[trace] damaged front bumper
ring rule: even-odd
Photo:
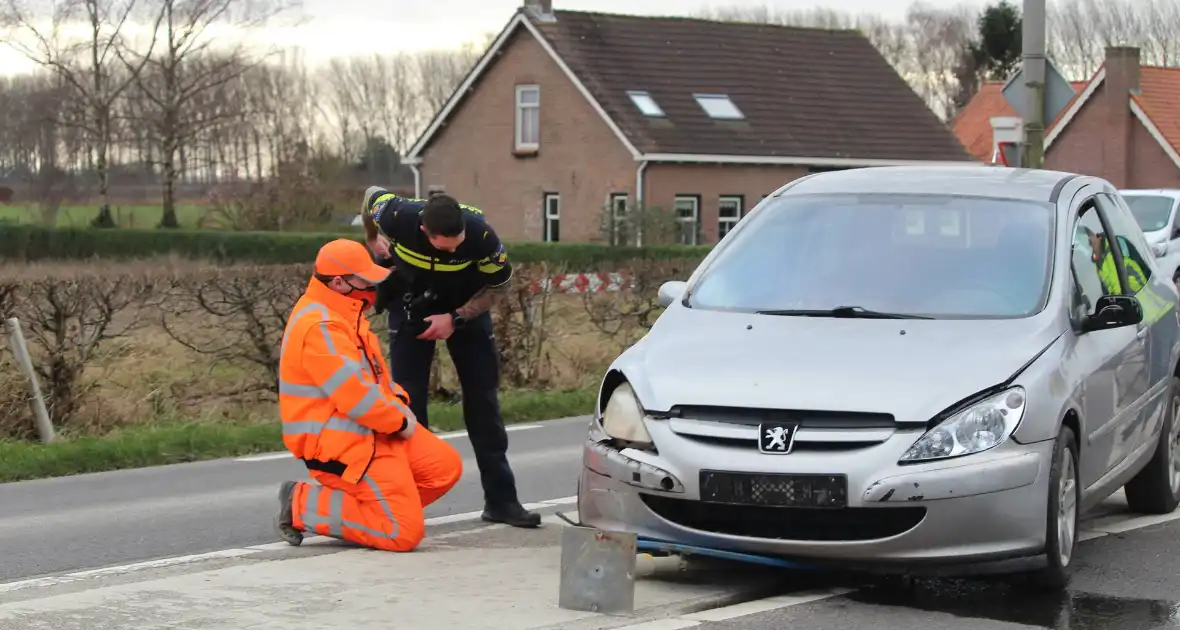
[[[1044,546],[1052,441],[1027,445],[1009,442],[989,452],[942,462],[905,466],[871,467],[880,451],[902,453],[913,441],[913,435],[898,435],[867,453],[805,454],[771,457],[727,451],[705,454],[700,443],[675,444],[677,437],[653,425],[653,435],[662,452],[615,448],[609,441],[588,440],[585,444],[578,500],[580,522],[586,526],[633,532],[643,537],[746,552],[838,562],[959,564],[1039,555]],[[700,502],[699,476],[702,462],[727,461],[726,471],[767,473],[770,465],[785,473],[845,474],[848,479],[848,507],[839,510],[735,506]],[[790,511],[781,529],[752,536],[741,525],[742,520],[778,518]],[[902,524],[887,532],[879,523],[892,520]],[[861,524],[879,534],[855,532]],[[844,539],[833,533],[834,529],[850,532]],[[893,518],[904,511],[909,522]],[[826,518],[828,525],[807,522]]]

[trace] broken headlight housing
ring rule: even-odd
[[[916,463],[952,458],[982,452],[1001,444],[1008,439],[1020,423],[1026,408],[1025,390],[1017,385],[964,407],[921,436],[899,460],[899,464]]]
[[[602,413],[601,426],[606,435],[632,448],[651,448],[652,441],[644,422],[645,412],[629,383],[623,382],[614,388]]]

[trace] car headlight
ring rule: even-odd
[[[615,439],[639,446],[650,446],[652,442],[651,438],[644,424],[644,411],[630,385],[624,382],[620,384],[614,389],[602,414],[602,427],[605,433]]]
[[[950,458],[982,452],[992,448],[1006,441],[1021,421],[1026,405],[1024,388],[1013,387],[966,407],[940,423],[917,440],[900,459],[901,464]]]

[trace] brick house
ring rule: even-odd
[[[1130,47],[1108,47],[1103,64],[1089,80],[1074,83],[1075,95],[1063,111],[1047,126],[1045,140],[1045,167],[1103,177],[1119,188],[1180,188],[1180,68],[1141,66],[1139,49]],[[952,123],[959,141],[978,159],[992,163],[999,139],[1016,136],[1017,115],[1000,94],[1001,82],[984,85]]]
[[[788,181],[818,170],[914,163],[975,163],[948,129],[863,36],[855,32],[718,22],[684,18],[656,18],[558,10],[529,0],[515,14],[404,159],[415,168],[417,195],[441,190],[484,209],[506,240],[636,241],[632,234],[611,234],[635,208],[662,209],[678,242],[713,244],[756,203]]]

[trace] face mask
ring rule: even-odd
[[[377,292],[376,287],[364,288],[360,288],[356,287],[350,283],[348,283],[351,290],[345,295],[363,302],[365,309],[370,308],[375,304]]]

